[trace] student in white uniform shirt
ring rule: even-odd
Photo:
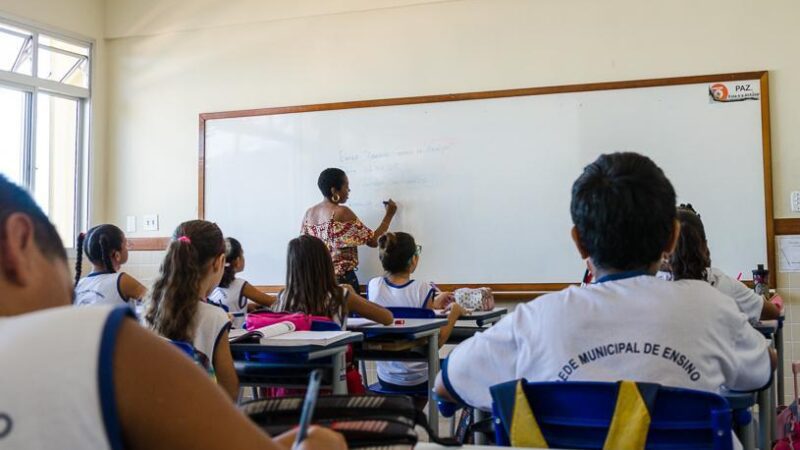
[[[778,307],[770,302],[766,297],[756,294],[754,290],[718,269],[711,266],[711,258],[704,227],[700,216],[690,204],[686,205],[678,206],[677,217],[681,226],[679,239],[675,250],[669,257],[668,274],[672,280],[692,279],[697,280],[705,280],[722,293],[735,300],[737,306],[748,318],[751,323],[755,323],[761,320],[771,320],[776,319],[781,315]]]
[[[146,316],[147,323],[158,333],[169,340],[191,343],[196,351],[202,353],[210,362],[218,382],[234,401],[238,396],[238,379],[234,367],[228,339],[230,320],[228,314],[220,308],[207,302],[207,297],[219,282],[222,276],[225,260],[223,234],[216,224],[201,220],[192,220],[180,224],[176,229],[160,269],[160,273],[152,288],[151,301]]]
[[[263,449],[290,449],[294,436],[292,432],[272,440],[236,409],[221,390],[211,382],[176,348],[137,324],[131,317],[130,309],[99,306],[94,308],[74,308],[70,306],[74,293],[65,251],[54,227],[26,192],[0,175],[0,338],[0,358],[3,362],[3,381],[0,388],[0,448],[16,449],[31,448],[44,450],[189,448],[203,450],[234,448],[238,450]],[[341,436],[326,429],[314,428],[303,446],[307,449],[345,449],[346,445]]]
[[[209,301],[224,306],[233,318],[232,323],[232,328],[245,328],[248,310],[256,305],[270,307],[277,299],[260,291],[245,280],[235,276],[245,269],[245,261],[243,249],[239,241],[228,236],[225,240],[225,266],[222,278],[219,284],[209,296]],[[248,300],[253,300],[254,304],[248,304]]]
[[[77,240],[77,255],[75,269],[75,305],[79,306],[96,305],[106,305],[113,306],[128,305],[131,300],[138,301],[142,299],[146,292],[146,288],[133,277],[118,270],[128,261],[128,243],[125,235],[122,230],[111,224],[102,224],[92,228],[86,233],[81,233]],[[82,260],[83,252],[92,265],[92,272],[81,280]]]
[[[459,345],[443,364],[436,388],[439,394],[485,410],[491,409],[490,386],[521,378],[531,381],[616,381],[621,379],[716,392],[724,386],[738,390],[751,390],[763,387],[769,382],[774,355],[769,351],[767,341],[747,323],[747,319],[730,300],[704,281],[688,280],[669,282],[655,277],[663,253],[672,251],[678,237],[674,189],[662,171],[649,159],[633,152],[602,155],[585,169],[572,188],[571,214],[573,222],[572,237],[582,258],[586,259],[598,282],[584,287],[571,287],[519,306],[494,326]]]
[[[402,232],[389,232],[378,238],[379,255],[383,269],[386,271],[385,276],[373,278],[368,284],[368,299],[384,307],[404,307],[434,309],[443,309],[445,303],[452,294],[447,292],[438,292],[432,283],[412,279],[411,276],[418,266],[421,254],[421,248],[410,234]],[[379,382],[383,387],[397,392],[426,390],[428,384],[427,363],[389,362],[377,362],[377,374]],[[448,324],[440,329],[439,347],[443,346],[447,341],[457,321],[466,311],[457,304],[453,303],[448,316]]]

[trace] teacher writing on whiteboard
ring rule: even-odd
[[[347,202],[350,192],[349,181],[344,171],[337,168],[328,168],[321,172],[318,179],[318,186],[324,198],[321,202],[308,209],[304,217],[301,233],[317,237],[325,243],[331,254],[337,281],[342,284],[349,284],[359,293],[360,288],[356,273],[358,265],[358,246],[365,245],[376,248],[378,238],[387,231],[397,209],[395,202],[391,200],[385,201],[385,214],[381,223],[374,231],[364,225],[352,210],[343,204]]]

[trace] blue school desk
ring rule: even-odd
[[[353,333],[350,337],[325,345],[270,345],[268,339],[263,343],[234,343],[230,345],[235,367],[241,386],[302,388],[306,388],[308,373],[317,368],[330,369],[331,377],[330,385],[334,394],[347,394],[347,385],[345,377],[345,354],[348,344],[360,343],[365,337],[359,333]]]
[[[438,343],[439,329],[448,323],[446,319],[401,319],[404,323],[388,325],[369,324],[352,328],[348,326],[349,330],[364,333],[364,343],[354,345],[354,358],[364,361],[394,361],[427,362],[428,366],[428,382],[429,390],[432,390],[439,370],[439,347]],[[365,347],[370,345],[411,343],[418,340],[422,341],[415,347],[401,350],[383,349],[370,349]],[[428,419],[430,424],[438,424],[438,411],[435,402],[428,402]]]
[[[497,322],[508,312],[506,308],[495,308],[490,311],[474,311],[459,318],[456,325],[471,326],[484,327],[484,325],[489,325]],[[448,313],[437,310],[436,315],[437,318],[448,318]]]
[[[446,344],[458,344],[468,339],[477,333],[484,331],[497,322],[508,313],[507,308],[496,308],[490,311],[473,312],[468,315],[462,317],[457,321],[453,330]],[[435,317],[442,318],[447,318],[447,313],[437,313]]]

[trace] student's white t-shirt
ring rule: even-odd
[[[424,308],[430,299],[434,296],[436,292],[431,283],[412,280],[401,285],[394,284],[385,277],[378,277],[371,280],[368,284],[368,299],[384,307],[405,307]],[[421,362],[377,362],[377,373],[380,380],[402,386],[412,386],[428,382],[428,376],[427,363]]]
[[[192,343],[196,350],[204,354],[213,366],[213,357],[217,346],[224,331],[227,331],[230,327],[230,321],[227,313],[219,307],[205,302],[200,302],[197,310],[195,322],[194,338]]]
[[[755,323],[759,321],[763,307],[763,298],[757,294],[751,289],[739,281],[729,276],[720,270],[712,267],[707,269],[706,280],[718,290],[735,301],[740,311],[746,315],[751,323]],[[671,281],[673,278],[672,273],[660,271],[655,276],[664,280]]]
[[[247,299],[243,294],[243,290],[247,282],[243,279],[235,278],[227,288],[223,287],[216,287],[209,297],[209,301],[224,305],[228,308],[228,312],[233,316],[233,320],[232,324],[233,328],[243,328],[246,322],[247,304]]]
[[[96,272],[90,274],[79,281],[75,289],[75,300],[74,304],[77,306],[100,305],[115,306],[127,305],[128,299],[123,296],[120,287],[121,280],[123,273]]]
[[[113,360],[119,328],[125,317],[132,317],[131,309],[106,307],[74,308],[70,306],[45,310],[11,317],[0,318],[0,359],[3,363],[2,381],[0,385],[0,449],[101,449],[122,448],[122,437],[115,400],[113,377]]]
[[[755,323],[759,321],[763,309],[764,301],[762,297],[755,293],[755,291],[739,281],[729,276],[720,270],[714,267],[707,269],[707,279],[709,283],[722,293],[734,299],[738,307],[748,318],[751,323]]]
[[[665,281],[646,274],[622,279],[614,279],[583,287],[571,287],[519,306],[494,326],[459,345],[451,354],[443,366],[443,378],[447,389],[468,404],[487,410],[491,408],[490,386],[523,377],[530,381],[616,381],[624,379],[715,392],[723,386],[737,390],[751,390],[763,387],[770,379],[770,361],[767,340],[747,323],[747,319],[728,298],[705,282],[697,280]]]

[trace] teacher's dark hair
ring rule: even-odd
[[[345,182],[346,176],[345,172],[338,168],[328,168],[321,172],[318,179],[318,186],[321,192],[324,197],[329,199],[332,197],[331,188],[338,190],[342,188]]]
[[[663,172],[651,159],[637,153],[616,153],[602,155],[585,169],[572,186],[571,216],[579,235],[580,243],[590,256],[596,266],[606,269],[629,270],[642,268],[660,260],[672,236],[676,214],[674,188]]]

